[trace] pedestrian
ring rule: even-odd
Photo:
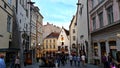
[[[6,68],[6,65],[4,59],[4,55],[2,54],[0,54],[0,68]]]
[[[83,67],[85,64],[85,56],[86,55],[82,54],[81,58],[82,62]]]
[[[64,53],[61,57],[61,62],[64,67],[65,64],[65,58]]]
[[[74,64],[76,67],[77,56],[75,54],[73,57]]]
[[[110,67],[112,63],[112,56],[110,52],[108,55],[108,67],[110,68]]]
[[[10,68],[14,68],[15,64],[15,56],[13,56],[12,55],[11,60]]]
[[[57,59],[58,67],[60,66],[60,61],[61,59],[59,55],[57,55]]]
[[[73,58],[73,56],[71,54],[69,58],[70,62],[71,67],[72,66]]]
[[[15,60],[15,68],[20,68],[20,60],[18,55]]]
[[[78,66],[80,66],[80,56],[78,54],[77,58]]]
[[[105,53],[102,57],[102,61],[104,65],[104,68],[108,68],[107,61],[107,57]]]

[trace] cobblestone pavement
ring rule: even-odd
[[[104,67],[100,66],[89,64],[85,64],[84,67],[81,63],[80,66],[78,66],[72,65],[71,67],[69,63],[65,64],[64,66],[62,65],[59,66],[61,67],[52,67],[55,68],[102,68]],[[23,68],[51,68],[49,67],[39,67],[40,63],[35,63],[37,64],[29,65]]]

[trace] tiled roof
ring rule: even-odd
[[[46,37],[47,38],[58,38],[60,33],[53,32]]]

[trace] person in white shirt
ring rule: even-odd
[[[81,56],[82,62],[83,67],[85,64],[85,56],[84,54]]]
[[[18,56],[17,56],[15,60],[15,68],[20,68],[20,60]]]

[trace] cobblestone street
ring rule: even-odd
[[[70,63],[65,64],[64,66],[60,65],[61,66],[57,68],[102,68],[104,67],[100,66],[89,64],[85,64],[85,66],[81,66],[83,65],[81,63],[79,67],[77,66],[73,66],[75,65],[70,66]],[[39,63],[37,63],[35,64],[26,66],[25,68],[49,68],[47,67],[39,67]],[[53,67],[56,68],[58,67]]]

